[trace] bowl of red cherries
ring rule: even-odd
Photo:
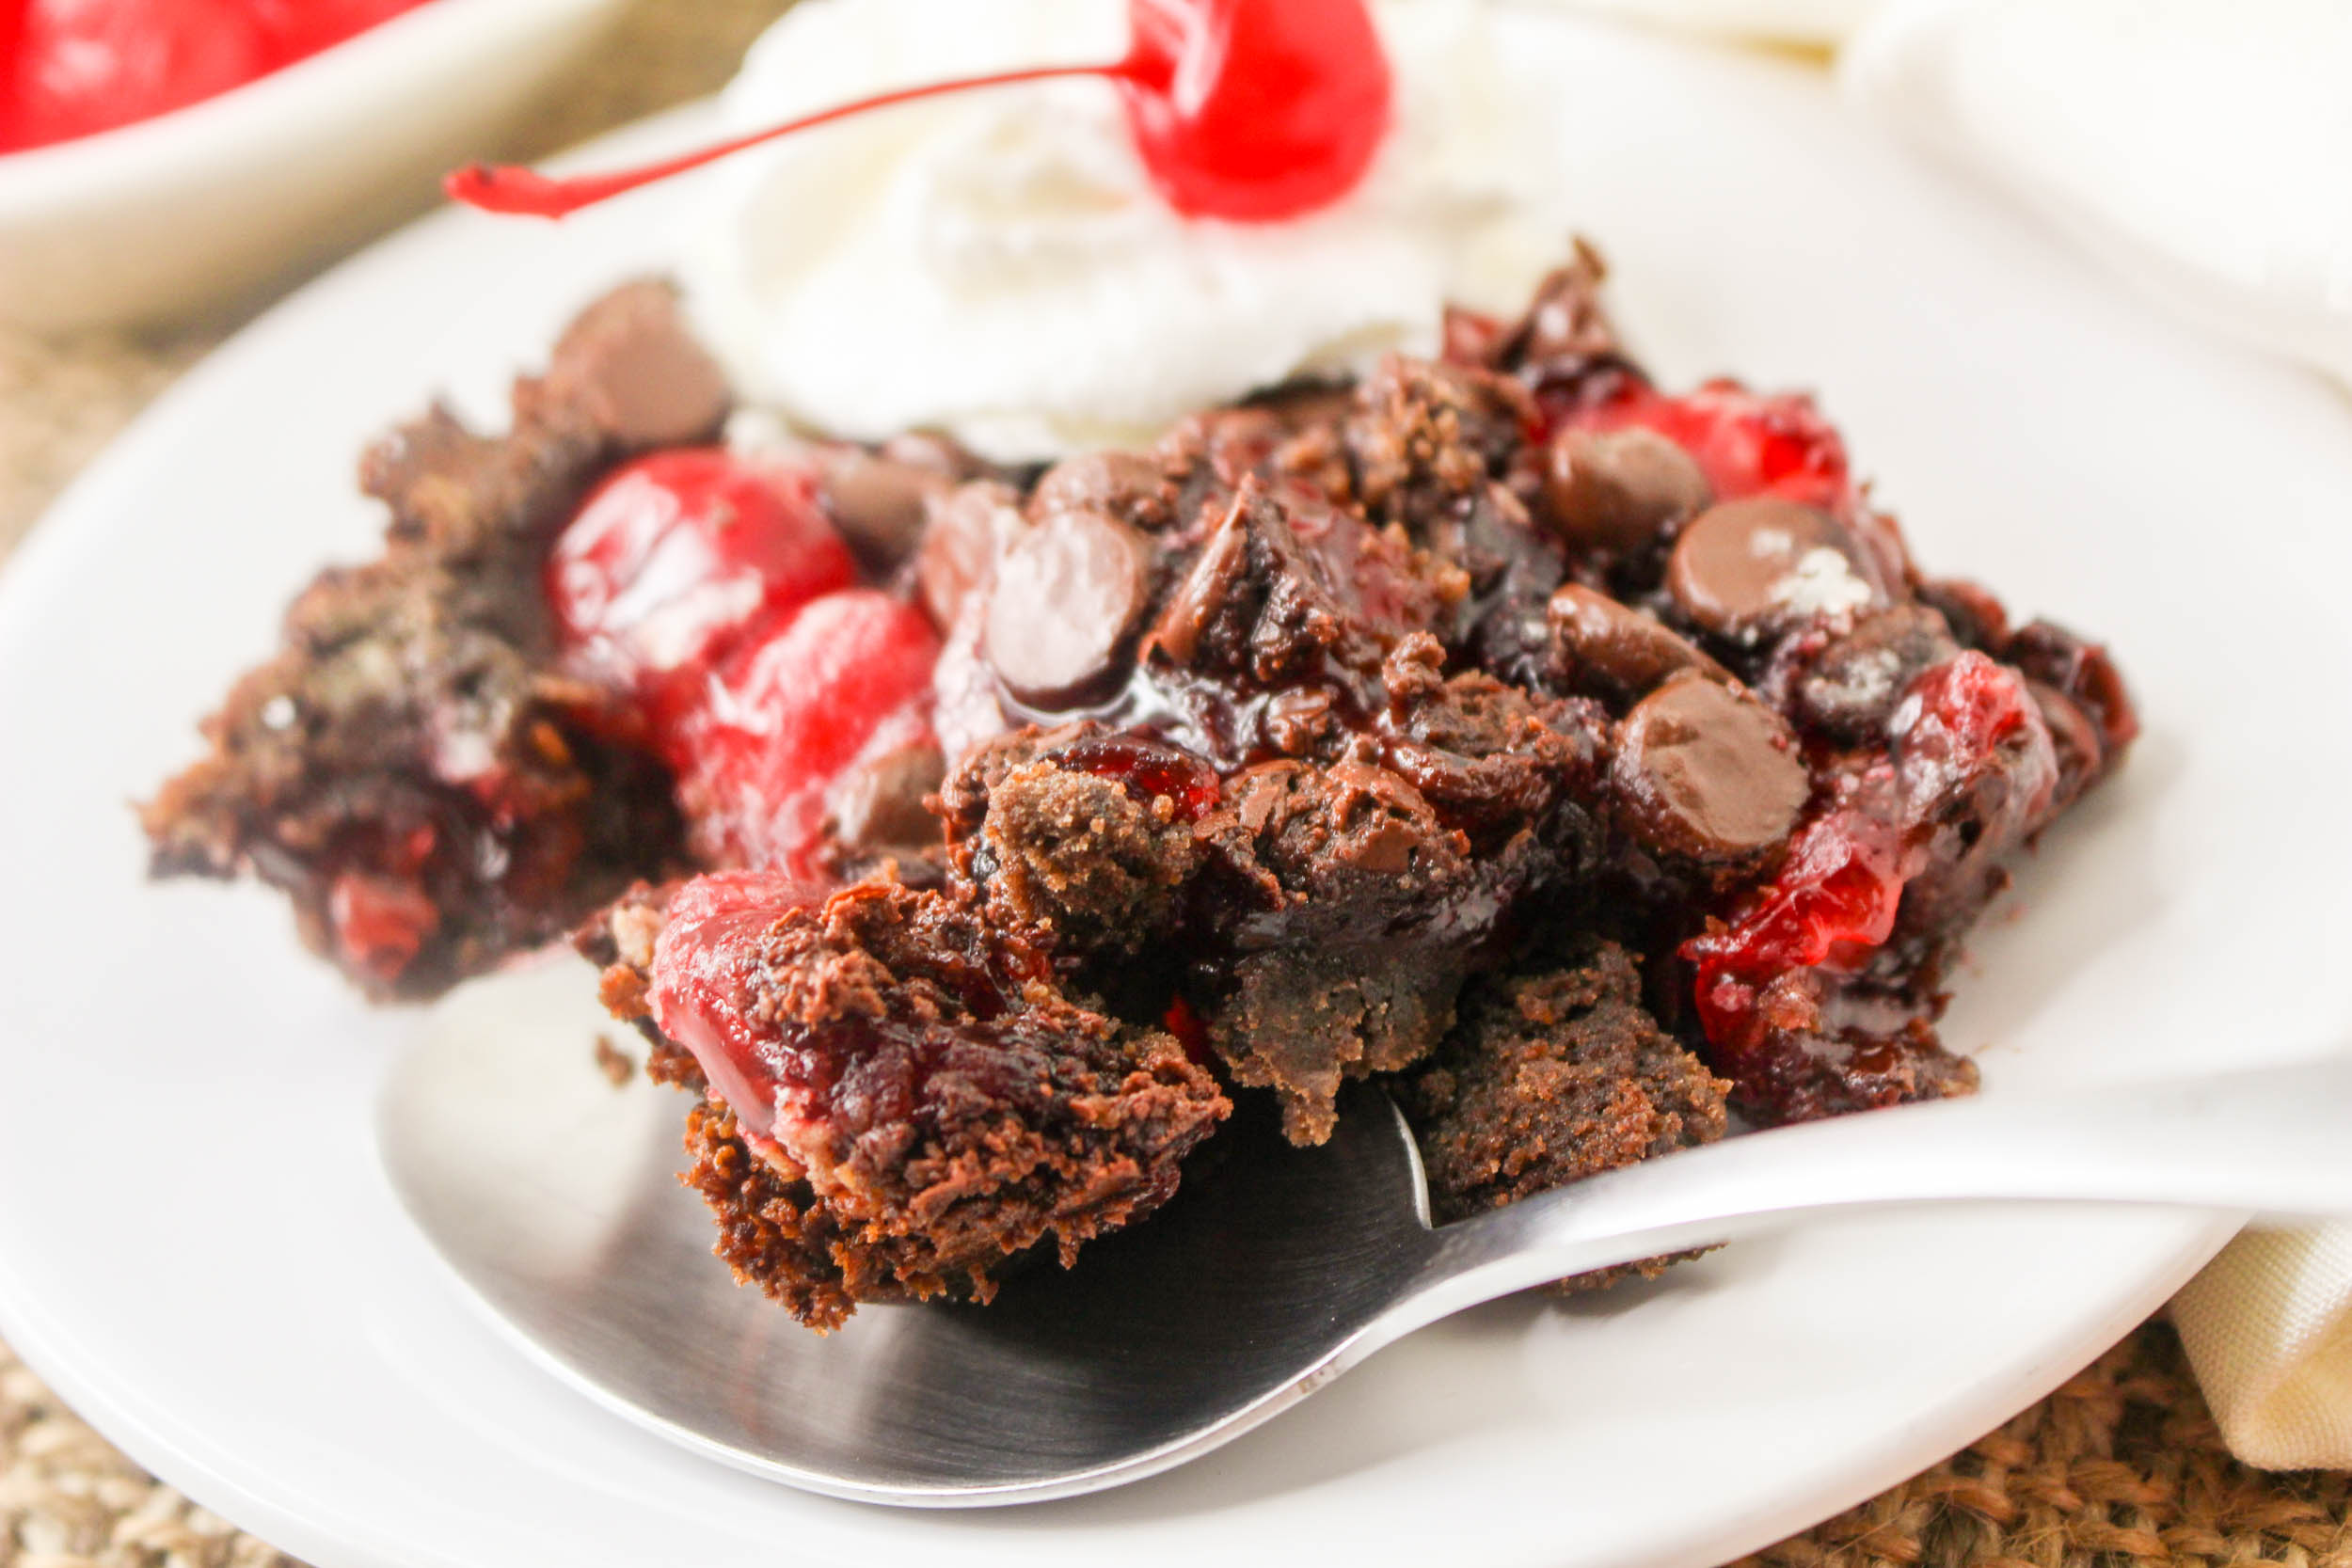
[[[164,324],[236,305],[432,201],[437,172],[496,138],[545,82],[618,10],[618,0],[0,0],[0,322],[40,330]]]

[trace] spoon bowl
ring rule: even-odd
[[[523,1350],[599,1403],[723,1462],[814,1492],[908,1506],[978,1506],[1079,1495],[1156,1473],[1242,1434],[1415,1328],[1493,1296],[1595,1268],[1730,1239],[1829,1208],[1996,1198],[2106,1199],[2290,1213],[2352,1212],[2352,1143],[2340,1135],[2352,1098],[2352,1062],[2343,1059],[2188,1081],[1909,1108],[1733,1139],[1604,1176],[1437,1229],[1411,1132],[1384,1093],[1351,1087],[1332,1140],[1313,1150],[1289,1148],[1257,1096],[1190,1165],[1180,1196],[1145,1224],[1090,1243],[1071,1271],[1039,1259],[1010,1273],[992,1305],[868,1306],[833,1336],[813,1335],[711,1259],[709,1216],[675,1181],[681,1098],[640,1081],[616,1088],[588,1066],[577,974],[566,966],[479,984],[441,1006],[434,1032],[396,1062],[378,1108],[380,1152],[402,1203],[468,1291]]]

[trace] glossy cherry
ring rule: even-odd
[[[937,636],[921,611],[873,589],[849,589],[813,599],[755,646],[744,649],[721,673],[706,704],[679,721],[674,744],[681,773],[681,794],[703,852],[711,859],[802,871],[820,841],[830,789],[859,758],[919,742],[928,736],[932,673],[941,649]]]
[[[927,739],[938,638],[920,610],[879,592],[856,588],[850,553],[825,515],[809,474],[711,447],[663,451],[624,465],[593,492],[557,539],[545,574],[546,588],[570,667],[627,699],[643,725],[629,735],[672,768],[700,850],[714,862],[803,868],[820,839],[830,791],[860,757]]]
[[[780,1077],[764,1033],[754,1022],[736,959],[757,935],[794,911],[823,899],[825,885],[771,868],[716,872],[688,880],[669,901],[666,924],[655,949],[649,994],[654,1019],[665,1036],[691,1051],[748,1136],[765,1140],[772,1132]]]
[[[697,704],[712,671],[739,646],[758,639],[773,619],[853,580],[854,569],[847,546],[825,516],[811,477],[801,470],[750,464],[721,448],[666,450],[624,466],[599,484],[559,536],[545,569],[546,590],[573,663],[647,705],[659,726]]]
[[[1134,42],[1119,79],[1139,153],[1165,198],[1181,214],[1249,221],[1277,221],[1318,210],[1346,196],[1369,167],[1389,127],[1393,87],[1389,62],[1364,0],[1130,0]]]
[[[764,142],[859,113],[946,93],[1065,76],[1098,75],[1118,84],[1139,155],[1164,198],[1185,215],[1255,222],[1292,218],[1334,203],[1355,187],[1374,159],[1391,123],[1393,76],[1365,0],[1129,0],[1132,41],[1128,55],[1114,63],[1000,72],[880,94],[659,164],[612,173],[553,181],[525,168],[468,166],[444,182],[451,198],[490,211],[554,217]]]
[[[1709,1042],[1733,1052],[1752,1047],[1758,1034],[1757,995],[1777,974],[1819,966],[1844,972],[1859,967],[1891,933],[1906,878],[1900,843],[1891,826],[1863,812],[1838,811],[1818,819],[1800,833],[1773,884],[1735,921],[1685,944],[1684,956],[1697,962],[1695,1002]]]

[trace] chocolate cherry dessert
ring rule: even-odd
[[[324,574],[289,611],[287,645],[209,721],[212,752],[146,808],[158,871],[260,875],[292,893],[305,936],[373,995],[421,998],[579,927],[611,1007],[653,1040],[652,1072],[692,1092],[690,1180],[721,1217],[721,1254],[817,1327],[866,1302],[989,1292],[994,1270],[1045,1241],[1061,1254],[1164,1203],[1239,1093],[1272,1093],[1293,1141],[1321,1141],[1348,1078],[1390,1082],[1422,1136],[1439,1211],[1453,1215],[1723,1133],[1730,1109],[1768,1124],[1967,1091],[1976,1073],[1935,1038],[1947,965],[2013,852],[2115,767],[2135,733],[2130,702],[2104,652],[2046,621],[2016,626],[1984,589],[1922,574],[1808,401],[1719,383],[1670,396],[1628,359],[1597,305],[1598,262],[1582,251],[1512,322],[1455,314],[1438,359],[1391,358],[1360,381],[1288,387],[1184,420],[1152,447],[1005,470],[934,437],[738,451],[717,443],[726,393],[660,285],[629,285],[585,312],[491,438],[435,412],[370,452],[362,481],[392,512],[382,558]]]
[[[1599,306],[1600,262],[1581,245],[1513,315],[1448,310],[1423,353],[1287,380],[1182,418],[1149,443],[1033,463],[985,457],[944,435],[727,441],[727,382],[660,283],[629,284],[588,309],[516,393],[508,434],[478,436],[437,410],[371,451],[361,482],[391,513],[382,557],[324,573],[289,610],[285,644],[206,724],[210,752],[145,808],[157,872],[259,876],[291,894],[304,937],[373,997],[421,999],[567,933],[601,967],[601,1000],[651,1042],[650,1074],[690,1093],[687,1178],[719,1218],[719,1255],[813,1328],[836,1327],[859,1304],[991,1295],[1001,1270],[1049,1246],[1060,1258],[1167,1203],[1242,1094],[1268,1095],[1293,1143],[1323,1142],[1348,1080],[1381,1080],[1415,1125],[1441,1220],[1724,1134],[1732,1112],[1767,1125],[1969,1091],[1976,1070],[1937,1040],[1947,971],[2012,855],[2119,764],[2137,724],[2104,650],[2046,621],[2016,626],[1985,589],[1922,572],[1809,401],[1720,381],[1672,394],[1631,361]],[[1127,81],[1283,58],[1278,6],[1170,0],[1135,12]],[[1138,147],[1212,149],[1225,213],[1327,198],[1200,131],[1168,127],[1141,87],[1127,99]],[[1362,60],[1338,53],[1333,92],[1374,106]],[[1182,104],[1205,127],[1221,101],[1214,70]]]

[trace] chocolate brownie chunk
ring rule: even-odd
[[[1508,701],[1476,674],[1452,681],[1417,712],[1436,715],[1390,752],[1393,764],[1276,762],[1245,770],[1228,782],[1224,806],[1239,834],[1219,834],[1210,911],[1195,917],[1201,948],[1191,992],[1237,1082],[1274,1087],[1283,1100],[1285,1132],[1298,1143],[1321,1142],[1330,1132],[1335,1095],[1343,1079],[1409,1067],[1445,1034],[1461,983],[1508,946],[1517,911],[1535,894],[1564,886],[1587,871],[1598,833],[1588,803],[1594,748],[1570,719],[1556,729],[1515,693]]]
[[[1205,858],[1195,826],[1220,797],[1218,780],[1203,762],[1173,746],[1085,722],[1043,733],[1032,729],[998,738],[968,755],[941,794],[957,873],[964,883],[983,890],[992,918],[1047,934],[1064,951],[1133,954],[1165,937],[1180,919],[1183,897]]]
[[[1460,1021],[1430,1060],[1399,1082],[1400,1097],[1421,1142],[1437,1219],[1452,1221],[1657,1154],[1717,1140],[1726,1131],[1725,1085],[1660,1025],[1641,1003],[1642,981],[1630,956],[1614,942],[1590,938],[1579,940],[1556,963],[1482,977],[1462,997]]]
[[[384,555],[364,566],[326,570],[288,610],[282,652],[241,680],[204,727],[209,754],[166,785],[142,812],[157,874],[256,875],[292,894],[302,937],[377,997],[426,998],[513,952],[548,942],[631,879],[676,863],[681,836],[666,773],[625,742],[631,718],[556,666],[551,616],[538,584],[548,542],[589,484],[611,464],[645,444],[710,438],[727,407],[716,368],[684,332],[666,287],[630,284],[590,307],[562,339],[544,377],[516,384],[510,433],[479,437],[438,408],[368,452],[362,486],[390,509]]]
[[[1290,1136],[1305,1144],[1327,1138],[1343,1080],[1409,1066],[1442,1036],[1462,980],[1509,937],[1512,911],[1532,893],[1581,877],[1598,860],[1602,720],[1589,705],[1533,699],[1475,672],[1438,676],[1436,643],[1424,635],[1390,663],[1400,693],[1379,734],[1385,763],[1292,759],[1258,764],[1221,779],[1206,760],[1165,741],[1087,724],[1005,737],[970,757],[943,792],[955,872],[994,919],[1050,932],[1058,954],[1082,960],[1151,949],[1184,955],[1184,991],[1237,1082],[1278,1090]]]
[[[1505,901],[1526,879],[1525,851],[1508,861],[1473,860],[1466,836],[1447,828],[1425,798],[1400,775],[1366,763],[1314,766],[1280,761],[1245,771],[1229,784],[1228,805],[1248,835],[1249,867],[1261,880],[1259,907],[1243,904],[1216,957],[1198,967],[1210,1038],[1241,1084],[1272,1087],[1282,1097],[1285,1133],[1295,1143],[1319,1143],[1330,1134],[1336,1093],[1344,1078],[1401,1069],[1429,1051],[1452,1022],[1454,1001],[1486,931],[1483,917]]]
[[[720,1217],[720,1255],[813,1327],[835,1327],[856,1304],[958,1293],[986,1301],[1005,1260],[1049,1238],[1066,1266],[1085,1241],[1152,1211],[1176,1191],[1182,1159],[1231,1111],[1227,1100],[1169,1034],[1116,1021],[1058,988],[1044,956],[1020,933],[941,895],[878,880],[824,895],[768,873],[705,877],[671,897],[646,963],[644,897],[588,945],[616,963],[604,993],[667,1044],[658,1072],[705,1096],[687,1135],[694,1183]]]
[[[1463,994],[1459,1022],[1429,1061],[1398,1083],[1399,1099],[1420,1139],[1436,1219],[1447,1223],[1655,1155],[1716,1140],[1725,1133],[1727,1085],[1659,1025],[1641,1003],[1641,979],[1628,952],[1614,943],[1589,938],[1578,941],[1554,967],[1529,967],[1479,979]],[[1673,1259],[1659,1259],[1583,1276],[1572,1283],[1599,1285],[1632,1273],[1652,1277]]]
[[[1375,529],[1347,510],[1293,486],[1280,487],[1248,477],[1168,588],[1139,649],[1141,681],[1120,714],[1152,721],[1163,733],[1229,768],[1265,759],[1327,752],[1385,705],[1381,664],[1403,637],[1438,626],[1464,592],[1463,579],[1408,546],[1398,532]]]
[[[1358,498],[1375,521],[1402,523],[1416,538],[1425,538],[1453,512],[1502,475],[1519,448],[1524,429],[1534,420],[1534,402],[1515,380],[1462,367],[1392,355],[1381,362],[1360,388],[1343,436],[1355,469]]]

